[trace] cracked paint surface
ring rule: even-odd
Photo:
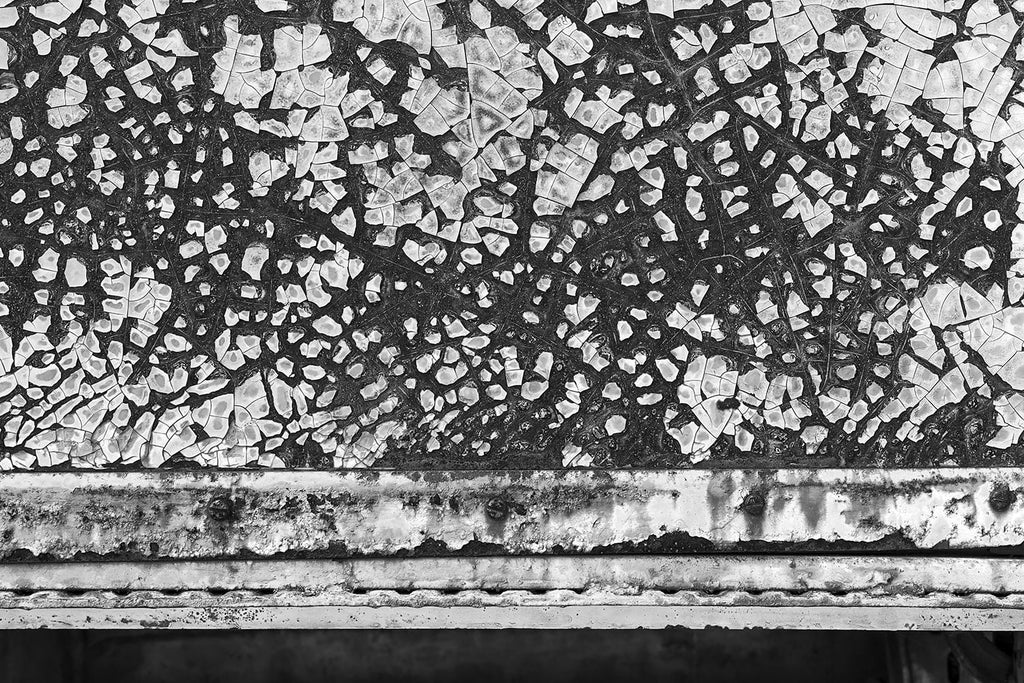
[[[67,0],[25,3],[0,0],[0,467],[572,467],[813,464],[859,466],[1024,464],[1024,100],[1020,2],[973,1],[489,0],[181,1]]]

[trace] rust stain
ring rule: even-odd
[[[800,510],[811,529],[816,530],[824,512],[826,497],[826,491],[819,485],[813,483],[809,483],[798,489],[797,495]]]

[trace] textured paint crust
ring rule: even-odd
[[[67,0],[28,3],[3,0],[0,17],[0,469],[215,467],[544,467],[854,465],[861,467],[1021,464],[1024,458],[1024,122],[1020,10],[1001,0],[346,0],[319,1]]]

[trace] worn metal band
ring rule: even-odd
[[[1024,506],[1015,500],[1016,491],[1024,489],[1024,471],[1012,468],[970,469],[901,470],[608,470],[454,472],[328,471],[105,472],[7,474],[0,477],[0,556],[11,559],[156,558],[175,559],[387,555],[622,552],[686,552],[739,549],[852,552],[860,550],[964,550],[1014,546],[1024,543]]]

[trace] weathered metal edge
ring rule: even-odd
[[[1016,496],[1024,487],[1024,470],[1013,468],[934,468],[907,470],[878,469],[459,471],[170,471],[9,473],[0,476],[0,558],[61,560],[101,557],[109,559],[169,558],[174,559],[396,555],[742,551],[968,551],[1024,545],[1024,507]]]
[[[1024,595],[1007,596],[934,594],[926,596],[875,596],[855,592],[843,596],[814,592],[798,596],[782,593],[729,592],[721,594],[647,591],[630,597],[598,591],[582,593],[564,591],[485,593],[474,591],[443,593],[435,591],[308,594],[297,592],[263,594],[244,591],[213,595],[208,593],[172,595],[148,592],[26,595],[0,593],[0,628],[160,628],[164,629],[343,628],[735,628],[1024,631]]]

